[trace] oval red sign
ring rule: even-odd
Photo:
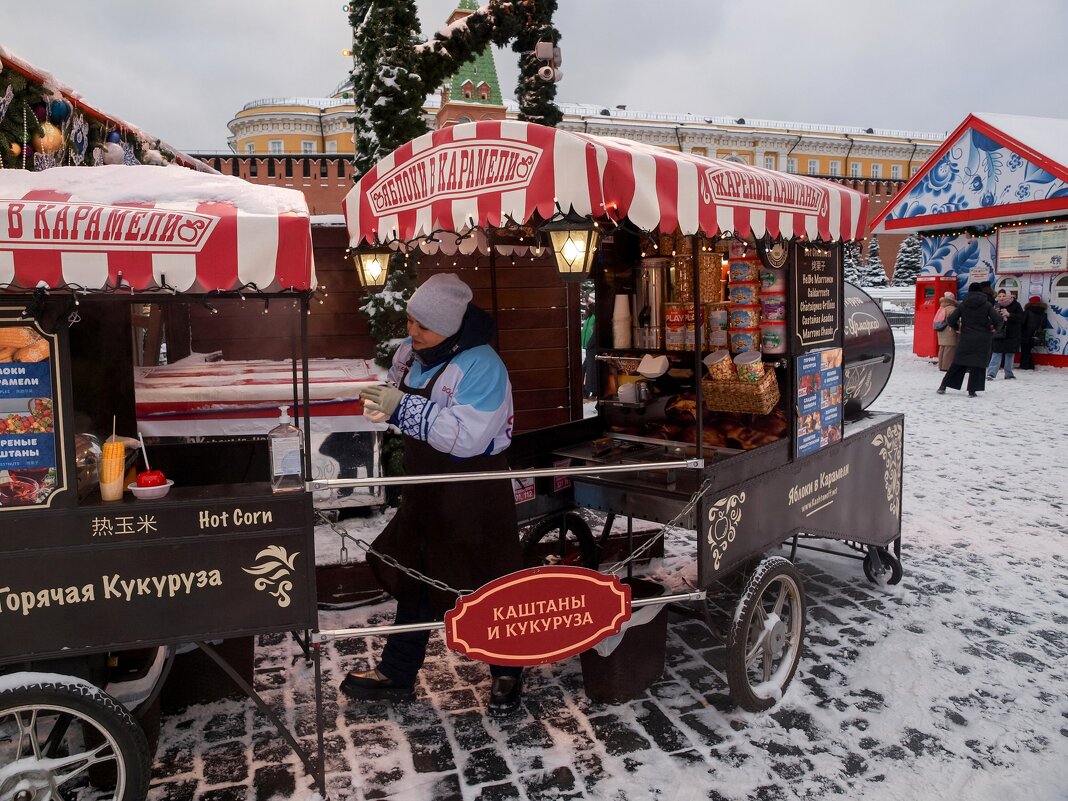
[[[470,595],[461,596],[455,608],[445,614],[446,646],[474,659],[501,665],[526,666],[560,661],[589,649],[605,638],[619,632],[623,623],[630,618],[631,590],[615,576],[579,567],[538,567],[512,573],[486,584]]]

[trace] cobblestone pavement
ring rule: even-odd
[[[727,693],[723,652],[702,622],[671,616],[664,674],[641,697],[622,705],[601,705],[586,699],[579,659],[528,670],[523,713],[498,723],[482,715],[488,683],[485,667],[457,655],[435,633],[415,701],[394,706],[349,703],[334,690],[345,670],[366,666],[379,643],[356,639],[330,643],[323,653],[328,791],[332,799],[619,799],[780,799],[836,797],[878,799],[1057,797],[1041,782],[1030,796],[1002,792],[1001,787],[1027,788],[1027,777],[1063,762],[1068,748],[1068,640],[1065,611],[1068,562],[1020,557],[1011,564],[976,557],[963,542],[956,547],[905,551],[906,578],[895,588],[868,584],[855,561],[802,552],[798,560],[808,598],[806,649],[798,674],[782,702],[766,714],[737,711]],[[232,801],[310,795],[309,780],[282,739],[248,701],[230,700],[194,707],[165,719],[153,777],[152,801]],[[288,635],[260,636],[256,654],[256,685],[267,701],[280,710],[305,746],[314,752],[313,674]],[[389,604],[371,608],[359,622],[388,623]],[[322,627],[353,625],[352,614],[324,613]]]

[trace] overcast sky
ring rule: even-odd
[[[564,75],[557,99],[639,110],[734,116],[936,132],[952,130],[971,110],[1068,118],[1068,4],[1062,0],[650,0],[560,0],[556,23],[561,32]],[[228,122],[247,101],[274,96],[327,96],[347,75],[349,60],[341,56],[352,34],[339,0],[188,0],[170,3],[121,0],[49,3],[47,14],[32,3],[10,1],[0,14],[0,44],[77,90],[86,100],[185,151],[225,151]],[[418,0],[424,35],[440,28],[456,0]],[[515,54],[506,49],[495,54],[505,97],[514,97]]]

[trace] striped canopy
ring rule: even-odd
[[[440,230],[463,233],[479,227],[500,227],[509,221],[522,224],[563,212],[618,222],[625,218],[642,230],[672,233],[792,238],[832,241],[862,239],[866,225],[867,196],[835,183],[666,149],[621,139],[575,133],[517,121],[489,121],[462,124],[433,131],[401,146],[364,175],[343,201],[351,245],[416,241]]]
[[[237,178],[199,173],[182,167],[114,166],[56,168],[40,172],[0,169],[0,290],[129,288],[139,291],[173,289],[179,292],[309,290],[315,287],[309,213],[301,191],[254,185]]]

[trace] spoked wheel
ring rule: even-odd
[[[0,690],[0,801],[140,801],[147,795],[151,762],[145,736],[127,711],[99,688],[75,678],[65,676],[36,674],[25,683]]]
[[[796,670],[802,650],[805,622],[805,598],[801,577],[791,562],[781,557],[772,557],[762,561],[747,583],[739,601],[727,642],[727,674],[731,697],[746,711],[763,711],[775,705],[789,684]]]
[[[903,569],[900,561],[889,550],[879,547],[869,547],[863,561],[863,569],[866,576],[872,583],[879,585],[895,585],[900,582],[903,574]]]
[[[523,539],[524,565],[530,567],[559,564],[597,569],[599,562],[599,548],[588,524],[579,514],[567,512],[546,518],[535,525]]]

